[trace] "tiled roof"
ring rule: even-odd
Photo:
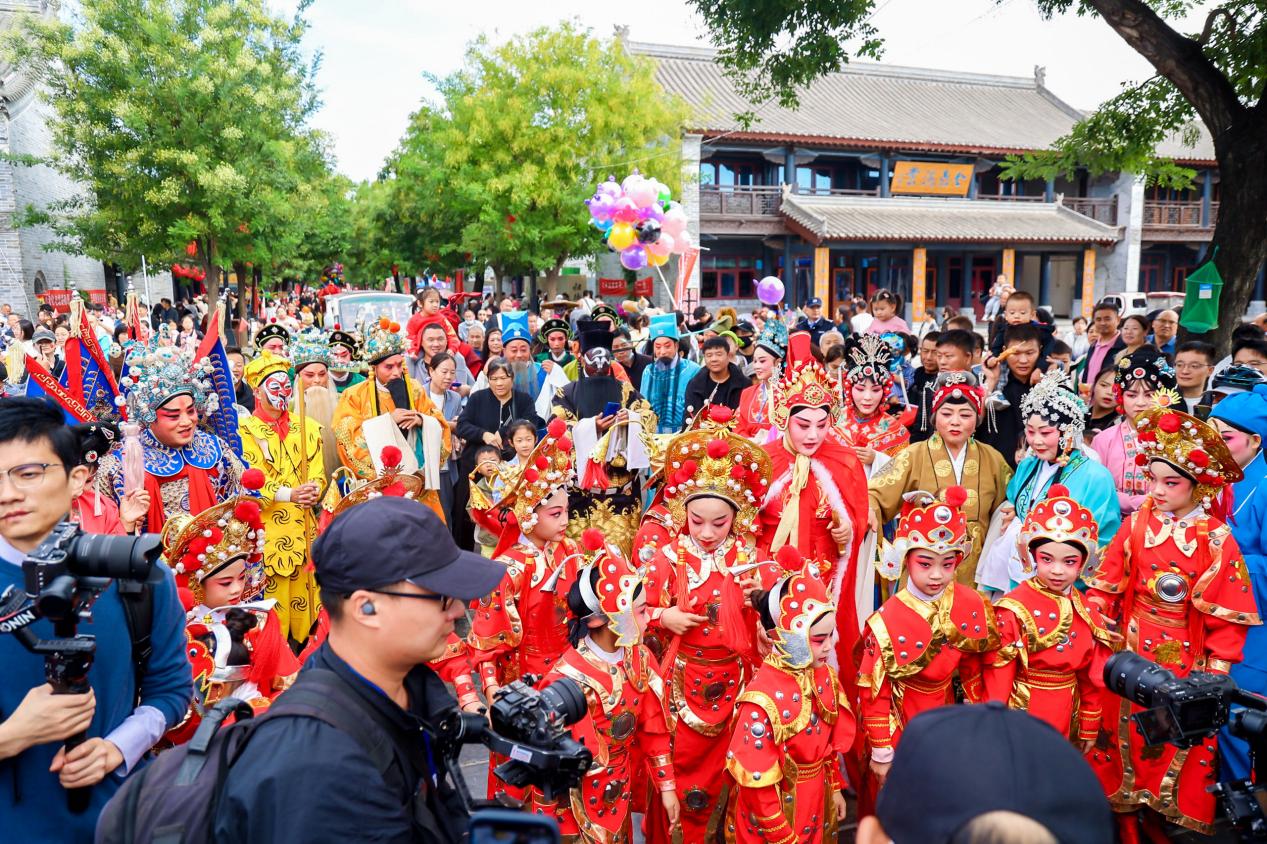
[[[1120,238],[1119,230],[1079,214],[1058,203],[919,198],[885,198],[799,194],[788,192],[783,197],[781,212],[791,225],[812,242],[835,241],[891,241],[935,243],[955,242],[970,243],[999,242],[1034,243],[1114,243]]]
[[[658,60],[657,79],[666,90],[682,96],[694,112],[697,124],[689,128],[707,135],[729,134],[746,139],[768,138],[791,143],[837,143],[857,147],[886,143],[924,149],[990,154],[1045,149],[1068,132],[1083,113],[1055,96],[1034,77],[1011,77],[892,66],[858,60],[814,82],[801,96],[797,110],[784,109],[775,100],[756,105],[739,95],[716,61],[714,50],[629,42],[629,50]],[[1205,132],[1196,150],[1168,141],[1162,145],[1165,153],[1183,159],[1214,159],[1208,136]],[[753,111],[757,117],[751,128],[740,127],[734,115]]]

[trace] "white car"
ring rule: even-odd
[[[412,295],[384,292],[365,291],[339,294],[325,298],[325,328],[330,331],[337,323],[345,331],[362,331],[365,324],[372,323],[382,316],[388,316],[400,325],[402,336],[411,314],[411,307],[414,300]]]

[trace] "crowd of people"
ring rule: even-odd
[[[0,421],[0,586],[25,589],[21,564],[65,517],[91,533],[159,533],[164,554],[138,629],[129,589],[109,586],[79,628],[98,637],[88,694],[54,694],[41,659],[1,634],[0,814],[41,840],[86,840],[124,811],[109,798],[223,716],[222,701],[241,701],[259,718],[210,818],[219,841],[361,839],[444,841],[460,838],[460,801],[420,730],[450,707],[480,713],[516,682],[574,681],[589,705],[570,732],[593,752],[593,765],[568,794],[506,780],[490,757],[486,792],[556,821],[566,841],[626,842],[639,822],[645,841],[833,841],[855,799],[859,841],[1163,841],[1172,830],[1215,831],[1214,780],[1249,777],[1249,749],[1228,733],[1183,750],[1145,745],[1126,717],[1140,708],[1104,689],[1104,663],[1127,649],[1174,673],[1229,673],[1245,690],[1267,692],[1258,602],[1267,587],[1263,438],[1267,436],[1267,338],[1256,323],[1239,327],[1227,360],[1202,340],[1179,341],[1177,312],[1122,316],[1106,302],[1064,333],[1030,295],[999,281],[985,327],[960,314],[911,330],[899,295],[884,289],[828,319],[817,298],[791,309],[660,311],[644,301],[515,302],[422,289],[405,325],[385,315],[356,326],[324,326],[315,302],[271,301],[237,347],[202,302],[38,313],[39,329],[4,305],[6,392]],[[1013,780],[972,790],[953,775],[970,758]],[[1056,784],[1016,764],[1011,743],[1063,773]],[[966,801],[913,809],[940,781]],[[66,790],[91,786],[89,809],[67,812]],[[89,358],[104,364],[92,385],[73,380]]]

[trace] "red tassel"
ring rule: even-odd
[[[279,618],[275,610],[270,610],[267,615],[263,629],[247,634],[253,640],[252,658],[248,677],[260,690],[263,695],[271,697],[274,691],[273,686],[276,678],[289,676],[295,674],[301,666],[291,651],[281,631]]]

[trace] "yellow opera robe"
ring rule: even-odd
[[[286,439],[282,441],[275,430],[255,416],[247,417],[240,425],[244,457],[251,467],[263,471],[266,481],[260,492],[261,513],[265,528],[265,546],[263,560],[265,575],[265,597],[275,599],[282,632],[297,643],[306,640],[317,617],[320,605],[317,586],[308,562],[308,550],[316,535],[317,518],[312,509],[276,498],[281,488],[295,489],[306,480],[318,483],[320,493],[325,488],[321,425],[309,417],[303,427],[304,440],[301,445],[299,417],[292,413]]]
[[[366,444],[362,427],[365,421],[397,409],[388,390],[379,387],[376,379],[372,376],[348,388],[341,393],[334,414],[333,426],[340,460],[359,480],[375,479],[378,474]],[[406,379],[412,409],[439,420],[442,433],[440,459],[442,464],[448,460],[452,450],[452,434],[449,425],[421,386],[412,379]],[[424,490],[421,501],[443,519],[444,515],[437,489]]]
[[[961,478],[957,481],[952,463],[944,443],[938,434],[933,434],[927,441],[909,444],[868,481],[870,508],[878,513],[881,524],[903,513],[903,494],[916,491],[925,491],[944,501],[944,490],[956,484],[967,489],[967,499],[963,507],[972,543],[971,552],[956,569],[956,581],[975,589],[975,572],[992,514],[1006,499],[1006,491],[1012,472],[1002,455],[990,446],[971,439],[967,443]]]

